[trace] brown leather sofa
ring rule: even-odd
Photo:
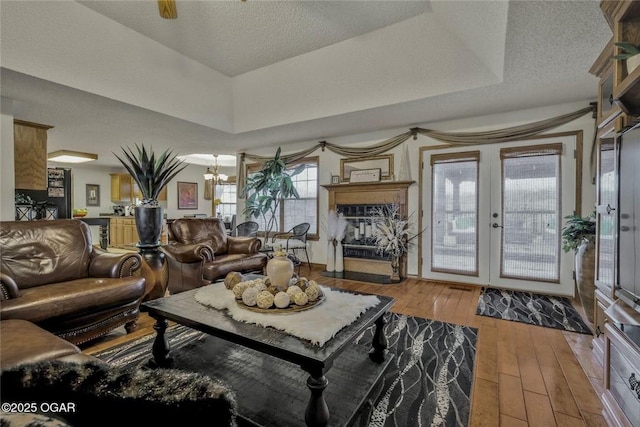
[[[4,370],[26,363],[35,363],[48,360],[58,360],[79,363],[98,360],[91,356],[82,353],[79,347],[47,331],[28,321],[19,319],[0,320],[0,368]]]
[[[145,278],[131,276],[141,265],[141,257],[138,253],[115,254],[106,252],[93,246],[89,226],[80,220],[54,220],[50,221],[26,221],[0,222],[1,271],[0,276],[0,316],[1,320],[16,319],[27,320],[76,345],[94,339],[122,325],[129,331],[135,329],[139,313],[139,307],[145,291]]]
[[[185,218],[175,220],[168,225],[169,237],[169,244],[160,248],[166,254],[169,267],[168,290],[173,294],[200,287],[224,277],[231,271],[246,272],[264,271],[268,259],[266,254],[259,252],[261,241],[254,237],[236,237],[228,236],[223,221],[216,218]]]

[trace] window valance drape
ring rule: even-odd
[[[452,145],[468,145],[502,143],[535,136],[552,129],[568,123],[594,111],[596,105],[591,105],[573,112],[531,123],[494,130],[477,132],[449,132],[420,128],[412,128],[408,131],[399,135],[366,147],[341,146],[325,141],[321,141],[309,148],[295,153],[281,155],[281,159],[287,164],[301,160],[319,149],[323,151],[327,149],[339,155],[354,159],[378,155],[393,149],[410,138],[417,139],[418,134],[429,137],[444,143]],[[245,165],[247,161],[262,163],[273,158],[272,156],[260,156],[247,153],[239,153],[238,188],[243,189],[246,170]],[[241,197],[240,190],[237,197]]]

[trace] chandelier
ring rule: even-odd
[[[204,176],[206,182],[205,189],[205,199],[210,201],[213,196],[215,186],[228,180],[228,176],[219,172],[218,155],[214,153],[214,164],[212,167],[208,167],[206,172]]]

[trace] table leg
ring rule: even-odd
[[[167,320],[159,316],[152,316],[157,320],[153,328],[156,332],[156,336],[152,348],[152,353],[153,357],[149,362],[149,366],[154,368],[159,367],[167,367],[171,365],[173,361],[172,357],[168,357],[170,350],[169,342],[165,334],[168,324]]]
[[[329,425],[329,410],[323,395],[323,390],[328,386],[328,381],[321,369],[307,370],[310,374],[307,380],[307,385],[311,393],[310,399],[305,412],[305,422],[307,427],[325,427]]]
[[[377,363],[382,363],[385,359],[387,353],[388,343],[387,337],[384,333],[384,326],[386,323],[386,319],[383,313],[375,322],[375,329],[373,338],[372,343],[372,348],[369,354],[371,360]]]

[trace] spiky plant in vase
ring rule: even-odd
[[[156,248],[159,244],[163,221],[162,210],[158,202],[158,197],[163,188],[181,171],[187,166],[169,150],[164,151],[158,158],[151,149],[147,149],[143,144],[139,146],[135,144],[136,152],[130,148],[122,147],[123,157],[113,154],[122,163],[138,186],[143,198],[141,204],[135,207],[136,226],[140,240],[138,247],[143,248]]]

